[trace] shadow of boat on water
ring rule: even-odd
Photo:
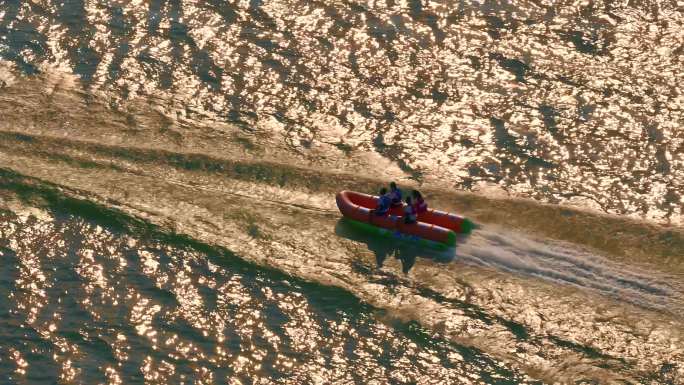
[[[380,235],[369,231],[350,220],[342,217],[335,225],[335,234],[341,237],[365,244],[375,255],[376,263],[378,268],[382,267],[387,258],[391,256],[401,261],[403,273],[407,274],[414,265],[417,258],[426,258],[438,263],[448,263],[453,261],[456,257],[456,247],[447,248],[441,247],[433,247],[427,246],[425,240],[417,241],[401,234],[389,232],[385,235]],[[468,236],[459,234],[456,241],[462,241]]]

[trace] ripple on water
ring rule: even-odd
[[[124,109],[129,102],[148,98],[170,121],[158,135],[181,135],[202,122],[234,122],[278,136],[295,153],[312,154],[316,150],[378,153],[395,163],[413,179],[477,190],[494,186],[512,193],[554,203],[567,203],[674,224],[681,224],[683,152],[680,45],[684,19],[678,2],[615,2],[562,3],[532,1],[480,2],[359,2],[329,4],[290,0],[274,2],[123,2],[117,5],[83,1],[30,3],[11,1],[0,4],[0,56],[27,74],[71,70],[89,92],[105,95],[111,105]],[[131,129],[141,129],[139,122],[130,121]]]
[[[287,384],[322,383],[385,383],[389,378],[399,383],[494,383],[505,377],[508,384],[534,382],[477,350],[444,341],[415,323],[389,325],[377,321],[373,309],[342,290],[302,282],[276,272],[260,269],[223,252],[203,252],[181,243],[165,242],[140,234],[134,235],[108,229],[86,220],[65,214],[48,214],[40,220],[33,216],[20,217],[9,211],[3,211],[0,229],[0,299],[4,313],[0,335],[2,356],[14,358],[1,364],[10,381],[113,382],[175,383],[182,381],[213,383],[252,383],[258,381]]]

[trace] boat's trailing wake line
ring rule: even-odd
[[[468,263],[490,267],[524,275],[531,276],[588,289],[638,305],[672,311],[672,301],[680,301],[680,293],[666,282],[673,281],[673,277],[655,276],[659,273],[643,273],[635,271],[633,267],[627,266],[610,260],[590,251],[586,251],[560,242],[536,240],[499,229],[492,229],[492,226],[483,226],[457,248],[457,258]],[[681,303],[678,309],[684,309]]]
[[[377,184],[375,180],[356,175],[329,172],[281,163],[250,159],[246,157],[232,158],[224,157],[220,158],[205,154],[176,152],[164,149],[136,147],[104,144],[66,138],[43,135],[27,134],[11,131],[0,130],[0,148],[9,152],[20,150],[33,156],[70,162],[81,167],[105,167],[116,168],[120,171],[131,172],[162,167],[169,168],[184,172],[200,172],[213,174],[236,180],[254,182],[269,185],[307,190],[313,192],[324,192],[333,193],[337,191],[336,185],[344,185],[356,189],[366,189]]]

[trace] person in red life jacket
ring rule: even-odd
[[[413,205],[416,215],[426,212],[428,208],[427,204],[423,198],[420,192],[416,190],[412,190],[413,201]]]
[[[395,182],[391,182],[390,185],[390,190],[389,195],[391,199],[391,206],[394,207],[401,207],[402,205],[402,192],[397,186]]]
[[[411,197],[406,197],[406,204],[404,207],[404,222],[405,224],[409,224],[416,223],[417,221],[417,214],[413,205],[412,206],[412,201]]]
[[[390,195],[385,187],[381,188],[377,202],[377,207],[372,211],[375,215],[380,216],[387,214],[391,204],[391,200]]]

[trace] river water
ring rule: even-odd
[[[4,1],[0,10],[0,383],[153,384],[684,384],[684,70],[684,3],[680,1],[259,1]],[[340,219],[333,197],[341,189],[373,192],[392,179],[407,189],[419,187],[432,206],[463,214],[478,224],[472,234],[459,238],[455,250],[437,251],[367,236]]]

